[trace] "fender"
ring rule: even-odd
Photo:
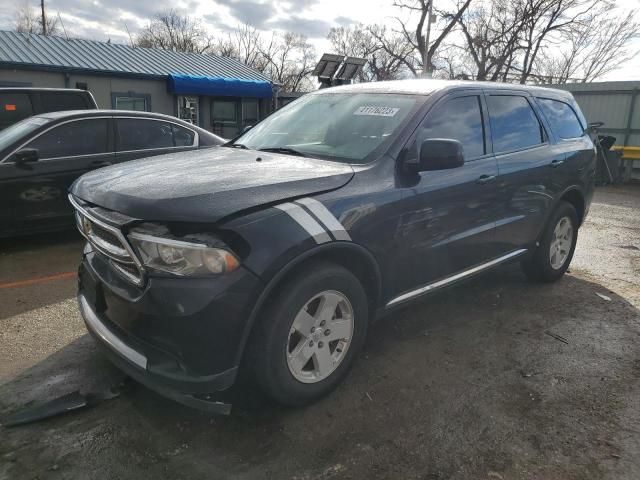
[[[547,225],[549,218],[553,212],[557,207],[562,198],[567,194],[574,191],[579,194],[585,204],[585,210],[586,208],[586,197],[583,190],[581,186],[577,184],[573,184],[565,188],[554,200],[552,206],[546,213],[544,220],[541,225],[540,229],[536,238],[536,246],[544,232]]]
[[[364,246],[351,242],[333,242],[325,244],[321,244],[302,253],[292,259],[269,280],[257,299],[246,322],[240,344],[236,356],[235,364],[240,366],[246,345],[255,322],[265,302],[270,296],[273,291],[288,274],[296,267],[302,263],[314,257],[336,252],[348,252],[366,259],[375,276],[375,281],[374,310],[377,310],[381,288],[381,275],[379,266],[374,256]],[[377,312],[373,311],[368,313],[372,316]]]

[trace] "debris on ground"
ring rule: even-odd
[[[569,343],[567,339],[561,336],[556,334],[549,331],[545,331],[544,333],[564,343],[568,345]]]
[[[597,296],[606,301],[611,301],[611,298],[609,296],[602,294],[598,292],[595,292]]]
[[[0,421],[4,427],[14,427],[36,422],[60,415],[90,407],[96,406],[104,401],[119,397],[127,377],[124,376],[117,381],[115,386],[111,386],[100,392],[84,393],[76,391],[69,393],[43,403],[28,407],[8,415]]]

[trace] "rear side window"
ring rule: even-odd
[[[419,143],[429,138],[442,138],[458,140],[462,143],[464,153],[466,158],[478,157],[485,154],[484,133],[480,101],[478,96],[456,98],[446,101],[441,105],[437,105],[424,121],[418,136]]]
[[[67,92],[40,92],[40,100],[42,109],[42,113],[49,112],[73,110],[83,110],[88,108],[88,103],[83,94]]]
[[[0,129],[4,128],[17,122],[34,114],[32,104],[28,93],[2,93],[0,97]]]
[[[118,137],[117,151],[130,151],[173,147],[174,145],[172,125],[166,122],[153,120],[139,119],[117,119],[116,122]]]
[[[544,114],[548,120],[553,130],[560,138],[565,139],[577,138],[583,136],[584,132],[584,128],[581,124],[575,112],[571,106],[563,102],[550,99],[538,98],[538,101]]]
[[[522,149],[541,144],[544,140],[544,131],[528,100],[522,96],[509,96],[491,95],[487,97],[494,151],[498,153]]]
[[[41,135],[28,144],[25,148],[34,148],[38,150],[40,159],[46,159],[84,155],[108,153],[107,138],[108,123],[106,119],[85,119],[67,123],[54,128]]]

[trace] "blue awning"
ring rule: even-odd
[[[256,80],[192,75],[184,74],[170,73],[168,79],[168,88],[171,93],[179,94],[244,97],[270,98],[273,96],[271,83],[264,80]]]

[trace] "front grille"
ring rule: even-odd
[[[80,232],[99,253],[109,258],[111,264],[116,272],[128,281],[137,285],[142,285],[144,280],[142,268],[133,251],[119,228],[107,223],[93,215],[91,207],[82,205],[70,195],[69,200],[75,209],[76,223]]]

